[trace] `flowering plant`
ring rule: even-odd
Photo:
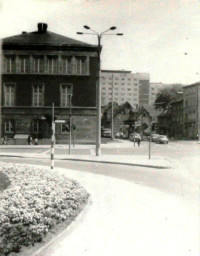
[[[87,201],[89,196],[85,189],[79,185],[76,181],[72,180],[60,175],[57,175],[45,169],[33,167],[26,165],[20,165],[4,164],[0,166],[0,173],[8,177],[7,183],[8,185],[4,190],[0,192],[0,255],[7,255],[12,252],[19,253],[23,245],[24,246],[34,245],[37,242],[41,242],[46,234],[56,225],[66,220],[73,219],[80,211]]]

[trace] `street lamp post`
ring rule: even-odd
[[[85,25],[84,28],[91,31],[93,33],[88,33],[78,32],[76,33],[80,35],[87,34],[92,35],[96,35],[98,40],[98,69],[97,73],[96,86],[97,110],[97,114],[96,133],[96,156],[100,156],[101,152],[100,146],[101,144],[101,85],[100,81],[101,73],[101,39],[103,35],[114,35],[121,36],[124,34],[120,33],[105,33],[112,30],[115,30],[116,28],[117,27],[113,26],[106,30],[100,33],[97,32],[89,27],[90,26]]]
[[[113,141],[114,137],[114,112],[113,114],[114,110],[114,105],[113,107],[114,103],[113,101],[114,99],[114,76],[112,73],[112,94],[111,109],[111,138]]]

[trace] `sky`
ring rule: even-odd
[[[48,23],[48,30],[53,32],[92,44],[97,44],[97,37],[92,35],[77,35],[76,31],[89,32],[82,27],[86,24],[99,33],[106,30],[112,26],[117,26],[115,33],[123,33],[123,36],[109,35],[111,36],[103,36],[101,41],[103,48],[101,56],[102,63],[102,69],[127,70],[134,72],[145,72],[150,73],[150,82],[176,83],[189,84],[200,81],[200,0],[0,0],[0,38],[11,36],[19,34],[23,31],[31,32],[37,30],[37,22],[43,22]]]

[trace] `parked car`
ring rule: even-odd
[[[101,131],[101,136],[104,137],[111,138],[111,129],[109,128],[103,128]]]
[[[160,135],[156,140],[155,142],[161,144],[168,144],[169,140],[168,140],[167,136],[163,135]]]
[[[115,136],[115,138],[122,139],[124,138],[124,136],[123,132],[117,132]]]
[[[152,142],[156,142],[157,138],[161,135],[157,134],[152,134],[151,136],[151,140]]]
[[[130,134],[129,138],[132,142],[135,138],[135,140],[140,139],[141,141],[141,135],[137,133],[133,133],[131,134]]]

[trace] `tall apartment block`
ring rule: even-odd
[[[128,101],[134,108],[145,105],[149,103],[149,74],[145,73],[132,73],[131,71],[121,70],[102,70],[101,75],[102,100],[102,107],[112,101],[112,94],[113,96],[113,101],[119,103],[117,104],[122,104]]]
[[[150,87],[149,98],[149,104],[152,105],[154,104],[156,97],[157,94],[164,88],[168,86],[169,85],[164,84],[160,82],[158,83],[150,83]]]

